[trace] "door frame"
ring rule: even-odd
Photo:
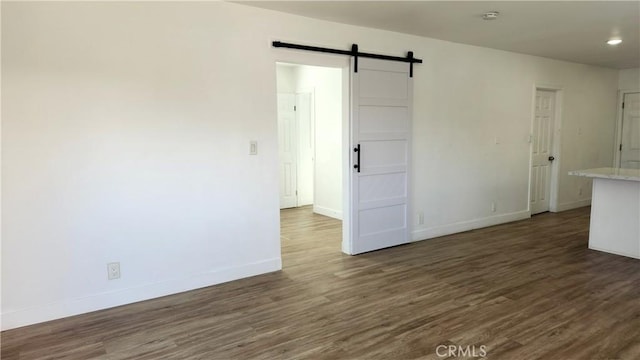
[[[350,144],[350,73],[351,69],[350,58],[343,55],[338,55],[308,52],[286,49],[276,49],[272,48],[273,55],[272,72],[275,84],[276,79],[277,63],[287,63],[299,65],[304,65],[334,68],[338,68],[342,70],[342,137],[341,145],[342,151],[342,168],[343,172],[342,187],[342,235],[341,248],[342,252],[348,254],[350,249],[349,238],[351,227],[351,207],[350,170],[351,157]],[[274,87],[272,104],[277,104],[275,97],[278,91]],[[278,211],[278,223],[280,223],[280,214]],[[274,39],[270,39],[268,44],[271,44]]]
[[[549,91],[554,93],[554,118],[552,142],[551,149],[555,159],[550,166],[551,172],[549,188],[549,212],[558,212],[559,174],[562,160],[561,153],[561,130],[563,101],[563,94],[564,90],[563,86],[554,84],[536,83],[533,87],[531,110],[531,116],[529,138],[529,167],[528,171],[529,177],[528,182],[529,182],[527,198],[527,210],[531,217],[531,189],[533,185],[532,178],[533,150],[533,128],[535,120],[535,110],[536,94],[538,90],[545,91]]]
[[[622,106],[626,94],[636,93],[640,92],[640,88],[638,89],[626,89],[618,90],[617,108],[616,123],[615,131],[614,148],[614,158],[613,162],[612,167],[620,167],[621,163],[621,153],[619,147],[622,142],[622,132],[623,118],[624,112]]]

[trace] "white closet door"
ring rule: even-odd
[[[551,153],[553,141],[554,118],[555,110],[555,92],[551,91],[537,90],[536,94],[535,109],[535,113],[533,127],[532,166],[531,173],[530,206],[531,214],[536,214],[549,211],[550,205],[551,161],[552,155]]]
[[[289,208],[297,206],[297,133],[295,109],[295,94],[280,93],[277,95],[278,105],[278,124],[279,146],[280,200],[280,209]]]

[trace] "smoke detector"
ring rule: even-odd
[[[497,11],[491,11],[483,14],[482,18],[485,20],[494,20],[498,18],[499,12]]]

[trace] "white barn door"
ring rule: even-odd
[[[409,242],[409,180],[411,143],[410,139],[413,93],[412,79],[409,75],[409,64],[365,58],[357,58],[357,72],[353,72],[354,60],[352,58],[351,85],[351,144],[352,156],[350,176],[351,198],[350,204],[351,214],[348,253],[355,254],[366,252],[402,244]]]

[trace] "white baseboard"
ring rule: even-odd
[[[245,265],[217,270],[183,278],[169,280],[120,290],[112,292],[98,294],[76,299],[72,299],[2,314],[0,320],[1,330],[6,330],[43,322],[133,303],[210,286],[239,279],[276,271],[283,269],[281,258],[273,258]]]
[[[631,258],[640,259],[640,255],[626,252],[622,252],[611,250],[605,249],[598,247],[590,245],[589,244],[589,249],[593,250],[607,253],[616,255],[629,257]]]
[[[314,204],[313,208],[313,212],[322,215],[326,216],[340,220],[342,220],[342,211],[332,209],[320,206]]]
[[[584,199],[586,200],[582,200],[568,203],[559,204],[554,212],[560,212],[578,208],[588,206],[592,205],[591,204],[591,199]]]
[[[452,234],[491,226],[530,218],[530,212],[527,210],[498,215],[450,224],[432,227],[424,229],[419,229],[412,232],[412,241],[419,241]]]

